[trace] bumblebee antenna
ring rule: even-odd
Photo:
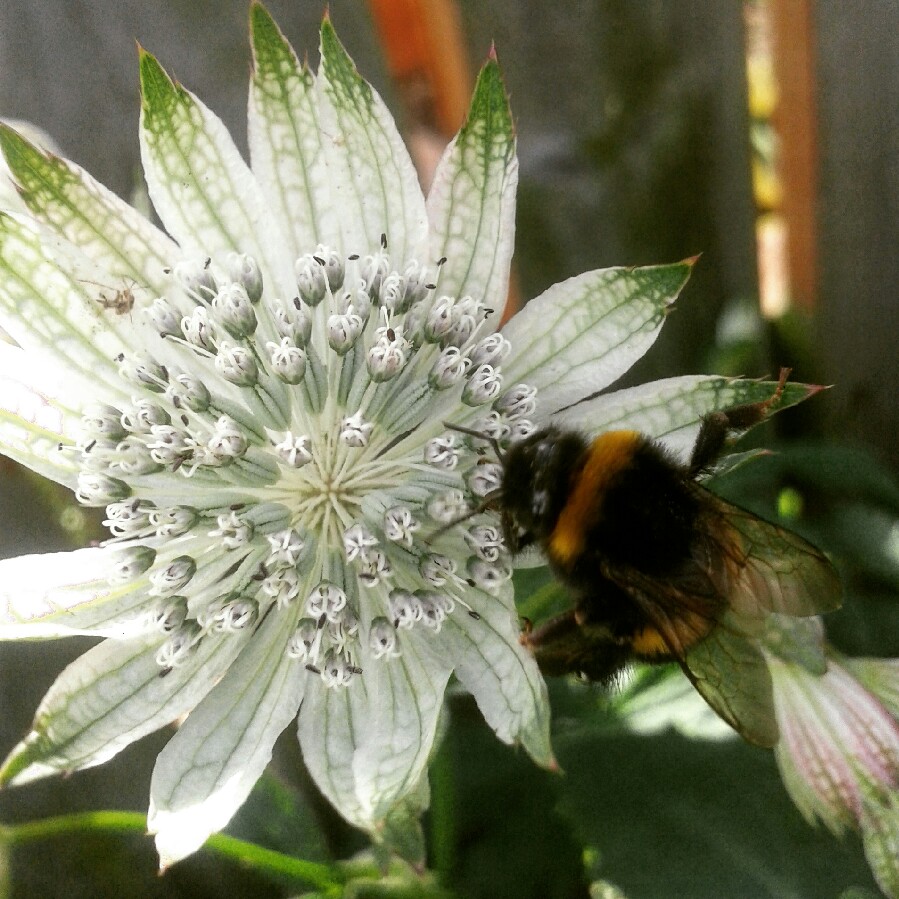
[[[485,441],[489,443],[493,449],[499,461],[504,464],[505,458],[505,454],[501,448],[497,439],[485,433],[459,425],[444,421],[443,426],[448,429],[462,433]]]

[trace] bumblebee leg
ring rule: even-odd
[[[761,402],[739,405],[704,416],[692,452],[688,470],[689,476],[696,476],[716,460],[721,453],[731,432],[744,430],[764,420],[771,406],[779,400],[790,372],[790,368],[782,368],[777,386],[771,397]]]

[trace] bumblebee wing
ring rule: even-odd
[[[634,572],[620,572],[616,580],[627,591],[696,689],[716,713],[748,741],[769,748],[777,743],[779,734],[774,711],[772,684],[764,656],[753,637],[761,631],[767,614],[743,615],[727,607],[729,599],[722,591],[728,584],[720,553],[699,541],[694,559],[679,576],[661,582]]]
[[[688,649],[706,636],[715,626],[726,606],[726,597],[719,584],[723,576],[711,568],[712,562],[693,560],[684,563],[677,572],[660,579],[634,569],[602,564],[601,569],[604,576],[630,598],[649,627],[657,632],[667,651],[641,650],[638,640],[633,646],[638,657],[649,657],[669,654],[680,660],[684,658]],[[720,558],[714,564],[721,565]]]
[[[756,644],[737,630],[732,629],[725,620],[704,639],[691,649],[678,661],[695,688],[717,714],[750,743],[769,748],[777,744],[779,736],[774,707],[772,682],[763,653]]]
[[[729,562],[730,584],[725,588],[733,611],[751,616],[771,612],[803,617],[824,613],[840,607],[842,591],[838,575],[830,562],[819,550],[797,535],[716,497],[707,527],[710,535],[716,535],[723,555]]]

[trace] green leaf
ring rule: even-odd
[[[685,896],[695,899],[746,896],[775,899],[832,896],[851,884],[872,884],[857,844],[838,841],[825,832],[809,828],[790,804],[779,781],[771,755],[738,741],[700,742],[669,735],[650,739],[581,730],[568,733],[567,728],[555,739],[565,773],[558,809],[584,842],[599,852],[595,874],[615,883],[631,899]]]
[[[585,273],[555,285],[527,304],[503,329],[503,334],[512,343],[512,353],[502,367],[507,383],[525,382],[538,388],[536,417],[542,421],[557,411],[587,398],[608,386],[643,356],[655,340],[672,304],[689,277],[693,261],[673,265],[638,268],[612,268]]]

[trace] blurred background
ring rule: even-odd
[[[521,168],[513,298],[517,304],[570,275],[609,265],[671,262],[700,253],[703,257],[655,349],[627,377],[628,383],[698,371],[761,377],[792,365],[795,379],[836,386],[770,424],[760,439],[780,451],[728,476],[721,490],[769,517],[780,515],[836,557],[847,587],[847,603],[828,631],[839,648],[854,654],[899,656],[899,364],[899,7],[891,0],[854,0],[851,6],[811,0],[671,0],[667,2],[494,0],[330,0],[331,17],[350,54],[396,115],[426,185],[442,148],[462,121],[477,68],[495,42],[517,122]],[[662,725],[642,737],[597,691],[553,683],[557,751],[566,776],[548,776],[491,737],[464,696],[451,700],[449,732],[432,769],[433,809],[427,824],[429,864],[459,896],[587,897],[590,882],[608,881],[604,896],[876,896],[859,844],[808,828],[784,794],[771,755],[733,741],[693,741]],[[4,0],[0,7],[0,117],[28,120],[48,132],[67,155],[123,197],[141,197],[135,38],[221,116],[244,152],[249,51],[245,0]],[[149,840],[93,835],[4,848],[0,879],[9,896],[279,896],[288,889],[203,852],[158,879]],[[306,781],[289,733],[272,772],[234,823],[232,832],[308,859],[344,858],[366,844],[330,812]],[[108,766],[0,795],[0,819],[5,825],[89,807],[145,810],[152,762],[167,737],[164,732],[135,745]],[[0,555],[66,549],[97,536],[96,523],[70,507],[70,499],[0,459]],[[43,691],[84,646],[70,643],[0,646],[0,753],[24,736]],[[316,64],[321,2],[270,0],[269,9],[297,50]]]

